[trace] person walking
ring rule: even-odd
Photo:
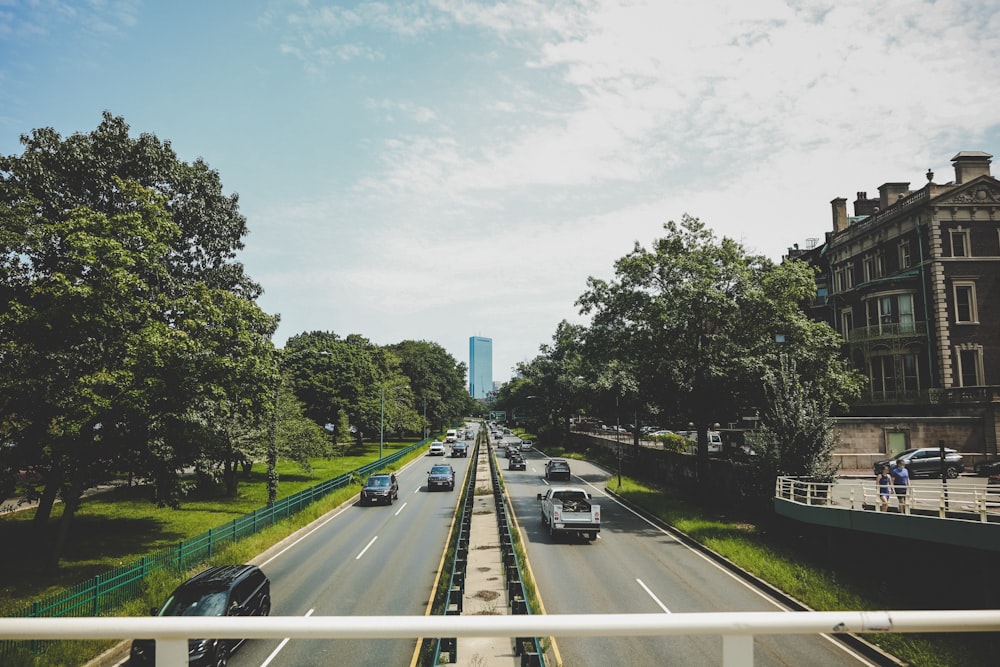
[[[906,463],[903,459],[896,460],[896,466],[891,472],[893,483],[893,490],[897,498],[900,513],[904,513],[906,508],[908,489],[910,485],[910,480],[908,471],[905,467]]]
[[[889,466],[885,464],[876,479],[877,483],[878,491],[881,503],[881,512],[888,512],[892,483],[892,478],[890,474]]]

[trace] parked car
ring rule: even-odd
[[[876,475],[880,473],[883,466],[895,467],[896,461],[900,460],[904,461],[910,477],[925,476],[940,476],[942,469],[939,447],[926,447],[909,449],[890,459],[875,462],[872,469]],[[963,457],[956,450],[945,448],[945,456],[946,474],[948,478],[956,478],[964,469]]]
[[[154,616],[268,616],[271,606],[269,578],[256,566],[240,564],[214,567],[204,570],[179,586],[168,598],[161,608],[151,610]],[[189,639],[189,665],[225,665],[229,657],[245,640],[241,639]],[[148,639],[136,639],[131,644],[129,665],[155,665],[155,641]]]
[[[569,481],[571,478],[571,473],[569,464],[565,459],[555,458],[547,461],[545,467],[545,478],[550,481],[557,480],[565,480]]]
[[[361,492],[360,499],[360,505],[381,504],[391,505],[394,499],[398,499],[398,483],[395,474],[389,473],[370,474]]]
[[[978,476],[989,477],[1000,474],[1000,460],[994,460],[988,460],[975,464],[974,471]]]
[[[508,458],[508,470],[518,470],[522,471],[526,470],[526,463],[524,458],[518,453],[512,453]]]
[[[468,457],[468,446],[465,442],[460,440],[452,444],[451,453],[451,457]]]
[[[440,441],[434,441],[429,445],[428,452],[428,456],[446,456],[446,451],[445,444]]]
[[[992,475],[988,478],[986,492],[992,494],[1000,494],[1000,473]]]
[[[428,473],[427,486],[429,491],[440,488],[446,489],[450,491],[455,489],[455,469],[449,464],[435,464]]]

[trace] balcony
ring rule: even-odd
[[[890,322],[864,327],[857,327],[850,330],[848,334],[848,342],[853,343],[867,343],[880,340],[889,341],[904,339],[912,339],[923,340],[926,336],[927,329],[925,321],[904,323]]]

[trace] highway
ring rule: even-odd
[[[356,503],[334,512],[268,552],[258,563],[272,581],[272,615],[425,615],[469,458],[444,458],[455,467],[458,486],[454,492],[426,490],[426,475],[432,463],[441,463],[443,458],[422,456],[398,472],[399,498],[390,506],[361,507]],[[398,666],[409,665],[417,640],[403,640],[300,640],[285,642],[262,640],[248,642],[231,657],[230,665],[245,666],[385,665]]]
[[[593,542],[562,538],[551,539],[541,524],[536,494],[545,490],[543,454],[527,453],[527,471],[508,471],[501,461],[502,475],[522,532],[529,561],[546,613],[643,613],[763,611],[781,610],[781,606],[702,554],[678,542],[673,536],[621,505],[602,491],[610,474],[589,463],[572,460],[573,482],[587,487],[602,510],[602,527],[599,539]],[[555,638],[564,665],[722,664],[722,638],[717,636],[655,638]],[[754,666],[800,665],[853,665],[871,664],[824,636],[776,636],[754,638]]]

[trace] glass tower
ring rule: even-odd
[[[488,393],[493,390],[492,367],[492,339],[473,335],[470,339],[469,368],[469,386],[470,396],[476,399],[486,399]]]

